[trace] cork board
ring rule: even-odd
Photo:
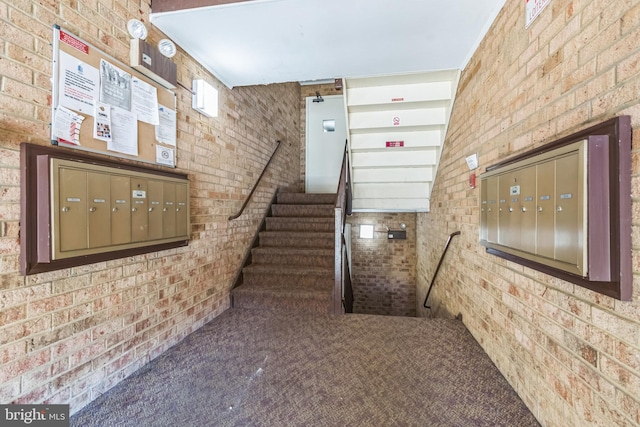
[[[176,94],[139,72],[56,25],[53,29],[53,81],[51,133],[52,144],[175,168],[176,148]]]

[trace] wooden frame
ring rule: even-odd
[[[589,146],[597,148],[589,152],[587,162],[590,198],[587,202],[588,221],[587,230],[589,267],[587,276],[583,277],[553,267],[540,261],[517,255],[507,249],[501,250],[499,246],[484,243],[487,253],[492,254],[617,299],[627,301],[632,299],[632,281],[631,225],[632,221],[631,202],[631,125],[629,116],[620,116],[591,127],[487,168],[487,172],[496,171],[527,159],[585,139],[594,143]]]
[[[162,170],[143,167],[118,161],[99,158],[61,147],[47,147],[25,143],[21,145],[21,188],[20,271],[22,275],[27,275],[109,260],[188,245],[189,239],[157,244],[151,244],[144,246],[68,258],[52,259],[51,219],[50,172],[50,162],[52,158],[68,160],[131,171],[148,173],[161,177],[167,177],[179,179],[187,179],[187,175]]]

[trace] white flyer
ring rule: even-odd
[[[129,111],[116,107],[112,107],[111,112],[111,124],[112,138],[107,144],[108,150],[136,156],[138,155],[138,138],[137,119],[135,114]]]
[[[62,106],[58,106],[55,111],[55,126],[53,132],[54,138],[61,142],[80,146],[79,137],[81,125],[84,117]]]
[[[174,150],[171,148],[164,147],[156,144],[156,163],[174,167],[175,163]]]
[[[162,105],[158,105],[159,123],[155,128],[155,136],[157,141],[169,145],[176,146],[176,134],[177,130],[176,117],[176,111]]]
[[[95,106],[94,120],[93,137],[96,139],[104,141],[110,141],[112,137],[111,124],[111,106],[107,104],[96,101]]]
[[[98,99],[99,93],[99,84],[100,78],[98,69],[87,64],[60,50],[59,57],[59,94],[58,105],[79,112],[92,116],[94,109],[94,101]]]
[[[155,87],[136,77],[132,77],[132,111],[136,113],[138,120],[144,122],[154,125],[159,125],[159,118],[157,94],[157,90]]]
[[[100,101],[125,110],[131,111],[131,94],[132,90],[131,85],[131,74],[124,71],[101,58],[100,69],[101,69],[100,90]]]

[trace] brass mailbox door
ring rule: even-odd
[[[186,184],[176,184],[176,200],[177,204],[176,211],[176,236],[188,236],[189,230],[187,229],[189,220],[188,215],[188,189]]]
[[[486,179],[487,187],[487,242],[498,243],[498,176],[492,176]]]
[[[87,178],[88,191],[87,195],[88,203],[88,222],[89,248],[95,248],[111,245],[110,196],[110,186],[109,175],[102,173],[88,171]]]
[[[518,180],[520,188],[518,215],[520,218],[519,222],[521,231],[520,236],[520,249],[531,254],[535,254],[536,248],[536,214],[535,210],[536,204],[536,170],[535,166],[530,166],[518,171]]]
[[[513,215],[512,211],[510,190],[513,180],[513,173],[507,173],[499,175],[498,188],[498,242],[499,244],[511,247],[518,247],[513,243],[518,243],[519,239],[519,231],[516,227],[514,230],[512,219]],[[514,238],[517,233],[518,238]]]
[[[60,242],[59,249],[62,252],[88,248],[87,187],[87,172],[60,167],[58,171],[59,175],[59,200],[58,210],[59,220],[59,226],[58,235],[54,237]]]
[[[130,178],[131,192],[131,233],[133,242],[140,242],[148,240],[149,217],[148,216],[148,183],[146,179],[138,178]]]
[[[162,211],[163,211],[163,237],[167,238],[176,237],[176,209],[177,205],[176,200],[176,184],[172,182],[163,182],[163,195],[164,203]]]
[[[577,151],[556,160],[556,217],[555,240],[555,259],[575,265],[578,265],[578,253],[581,252],[580,238],[581,230],[581,214],[579,211],[581,199],[579,192],[579,159]]]
[[[550,160],[539,164],[536,167],[537,172],[536,177],[537,188],[536,195],[536,201],[537,205],[536,210],[537,221],[536,236],[536,254],[552,259],[554,258],[555,236],[554,228],[555,224],[555,161]]]
[[[481,189],[480,212],[480,241],[487,241],[487,211],[488,207],[487,196],[487,191],[488,179],[481,179]]]
[[[163,235],[163,212],[162,210],[164,205],[163,196],[163,184],[161,181],[153,180],[149,180],[147,186],[148,184],[148,239],[153,240],[162,239]]]
[[[111,201],[111,240],[112,244],[123,244],[130,243],[132,233],[131,218],[132,214],[130,201],[131,181],[128,176],[116,175],[110,175]]]

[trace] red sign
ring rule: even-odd
[[[404,147],[404,141],[386,141],[386,146],[387,148]]]
[[[71,35],[61,30],[60,33],[60,41],[61,41],[78,50],[86,54],[90,53],[89,52],[89,46]]]
[[[404,101],[404,98],[402,97],[400,98],[392,98],[391,101],[394,102],[399,102]]]

